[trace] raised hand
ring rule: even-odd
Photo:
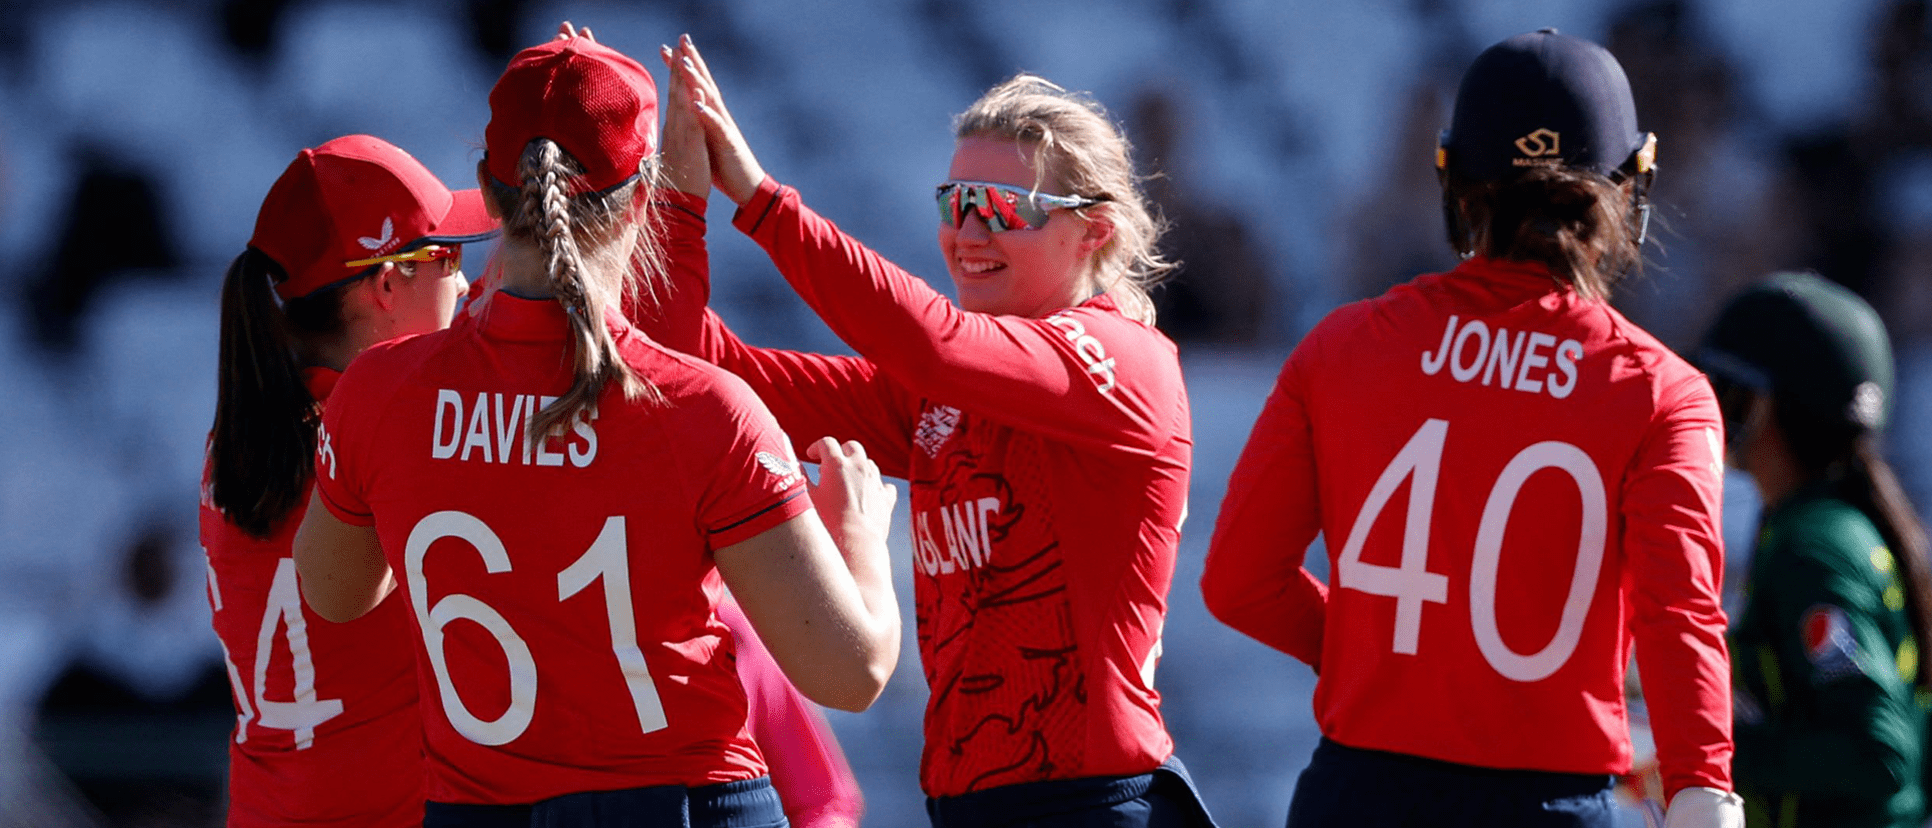
[[[683,71],[682,76],[673,74],[674,95],[688,98],[704,131],[713,184],[736,204],[743,205],[748,201],[765,178],[765,174],[726,107],[706,63],[689,36],[681,37],[672,57]]]
[[[668,183],[676,189],[701,198],[709,194],[711,187],[711,169],[705,129],[700,122],[693,96],[680,91],[692,87],[686,61],[681,60],[677,51],[668,46],[660,46],[660,54],[670,74],[669,91],[665,96],[665,120],[662,132],[661,157]]]

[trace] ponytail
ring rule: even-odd
[[[219,342],[217,408],[209,446],[210,498],[227,520],[251,535],[264,538],[294,509],[301,505],[312,473],[320,407],[304,383],[297,352],[297,335],[338,333],[341,329],[340,296],[334,291],[277,304],[271,285],[287,276],[281,267],[267,255],[250,247],[233,261],[223,280]]]
[[[1859,508],[1871,519],[1891,552],[1898,578],[1903,587],[1906,613],[1913,637],[1920,649],[1916,675],[1910,678],[1923,690],[1932,691],[1932,665],[1925,656],[1924,646],[1932,645],[1932,562],[1928,558],[1928,541],[1926,531],[1893,470],[1878,450],[1874,436],[1867,432],[1855,441],[1839,485],[1841,497]]]
[[[540,439],[563,430],[564,425],[594,406],[608,384],[617,382],[625,398],[663,401],[658,389],[623,360],[604,313],[621,308],[639,283],[637,272],[654,281],[663,258],[657,253],[658,235],[649,203],[632,208],[642,179],[633,179],[609,190],[576,193],[583,167],[551,139],[537,137],[526,146],[517,164],[522,187],[512,187],[493,180],[490,192],[504,218],[503,231],[507,240],[533,245],[540,255],[547,280],[569,323],[573,382],[568,391],[530,418],[530,436]],[[643,224],[632,251],[616,251],[610,243],[632,218]]]
[[[1924,526],[1895,473],[1878,448],[1877,433],[1839,418],[1826,418],[1774,394],[1773,411],[1795,463],[1804,479],[1828,481],[1836,497],[1856,507],[1870,519],[1891,554],[1899,582],[1903,586],[1905,610],[1914,640],[1921,649],[1915,676],[1909,677],[1924,690],[1932,691],[1932,660],[1926,659],[1924,647],[1932,646],[1932,547]]]

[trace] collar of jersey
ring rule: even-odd
[[[510,341],[559,342],[569,337],[568,316],[562,306],[553,298],[526,298],[499,289],[491,295],[479,315],[478,324],[483,336]],[[632,326],[617,310],[613,309],[605,313],[605,323],[620,340],[628,334]]]
[[[559,341],[569,336],[566,312],[556,300],[551,298],[525,298],[499,289],[488,300],[480,315],[479,325],[483,334],[493,338],[515,341]]]
[[[312,398],[319,402],[326,400],[341,376],[340,372],[330,368],[317,366],[303,368],[301,372],[303,381]]]
[[[1545,293],[1558,290],[1560,286],[1555,280],[1547,266],[1543,263],[1475,256],[1461,262],[1452,273],[1470,275],[1497,286],[1518,287],[1527,288],[1536,293]]]

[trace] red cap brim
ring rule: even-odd
[[[425,238],[433,242],[458,244],[485,240],[496,236],[499,231],[499,222],[488,214],[480,189],[473,188],[451,192],[452,200],[451,208],[441,221]]]

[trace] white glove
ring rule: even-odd
[[[1680,791],[1671,799],[1663,828],[1743,828],[1745,821],[1742,798],[1735,793],[1707,787],[1690,787]]]

